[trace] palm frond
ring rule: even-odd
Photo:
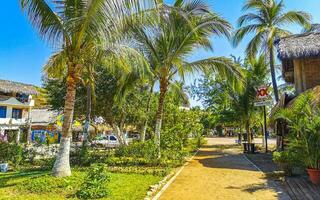
[[[32,24],[37,30],[42,38],[49,43],[55,46],[59,46],[64,40],[69,40],[69,36],[65,27],[63,21],[50,6],[45,0],[20,0],[20,4],[21,8],[27,15],[29,19]]]
[[[61,51],[56,53],[51,56],[46,64],[43,69],[43,72],[50,78],[62,78],[66,76],[67,68],[67,55],[65,51]]]

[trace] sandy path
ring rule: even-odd
[[[228,145],[226,141],[218,139],[209,139],[207,146],[201,149],[191,162],[186,166],[175,180],[160,197],[161,200],[234,200],[264,200],[279,199],[276,191],[268,186],[268,182],[265,178],[264,174],[260,172],[240,154],[240,151],[236,147]],[[218,144],[223,144],[223,146],[219,146]]]

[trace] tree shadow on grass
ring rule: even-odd
[[[16,172],[0,173],[0,188],[4,188],[14,186],[18,184],[22,181],[26,179],[34,178],[44,176],[49,174],[49,172],[47,171],[29,171],[25,172]],[[13,183],[8,183],[11,182]]]

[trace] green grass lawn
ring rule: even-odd
[[[16,172],[0,173],[0,199],[21,199],[25,200],[44,199],[76,199],[75,195],[74,195],[79,188],[86,174],[83,170],[73,170],[73,174],[71,177],[63,178],[55,178],[50,176],[50,172],[46,171]],[[159,176],[147,175],[128,173],[110,173],[111,180],[107,187],[110,189],[110,196],[106,200],[127,200],[142,199],[145,197],[150,185],[158,183],[163,177]]]

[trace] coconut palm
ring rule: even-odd
[[[243,88],[240,90],[229,89],[229,94],[232,101],[232,106],[236,116],[238,116],[241,122],[240,123],[244,124],[247,134],[248,138],[248,142],[251,143],[251,133],[250,128],[252,119],[257,111],[257,107],[254,107],[254,102],[256,95],[256,90],[260,85],[265,84],[267,72],[266,67],[265,56],[261,56],[257,58],[252,57],[248,58],[245,62],[245,68],[243,73],[244,79]]]
[[[76,92],[76,88],[80,80],[82,73],[85,68],[85,63],[84,58],[86,54],[86,50],[91,48],[92,45],[101,44],[105,40],[114,40],[118,35],[124,24],[122,21],[128,14],[131,10],[136,13],[138,6],[132,1],[119,0],[115,1],[95,0],[81,0],[77,1],[69,0],[53,0],[49,1],[41,0],[20,0],[20,4],[22,9],[27,15],[30,21],[41,37],[48,43],[57,49],[58,53],[54,54],[49,60],[48,65],[52,65],[61,70],[66,69],[66,79],[67,91],[65,99],[64,114],[64,120],[62,128],[62,136],[59,151],[53,169],[53,176],[67,176],[71,175],[69,160],[69,156],[71,139],[71,124],[73,119],[73,115]],[[123,8],[130,4],[130,9]]]
[[[294,11],[284,12],[285,6],[283,0],[278,1],[274,0],[247,0],[243,8],[244,11],[249,11],[238,19],[238,23],[239,29],[235,33],[233,39],[233,44],[236,46],[241,42],[246,35],[251,33],[255,34],[247,46],[246,51],[247,55],[255,55],[260,51],[269,56],[269,62],[272,81],[274,92],[275,100],[278,101],[279,99],[277,84],[276,79],[274,61],[275,63],[274,48],[274,43],[275,39],[286,36],[291,34],[285,27],[291,24],[297,24],[302,26],[306,28],[310,27],[311,16],[305,12],[299,11]]]
[[[132,34],[140,48],[147,58],[154,63],[153,72],[160,85],[160,91],[156,116],[156,124],[155,128],[156,142],[158,149],[158,157],[160,157],[160,138],[165,98],[169,86],[176,75],[183,79],[187,73],[191,73],[197,71],[206,71],[209,69],[229,77],[237,73],[236,68],[231,60],[223,57],[212,57],[205,59],[188,62],[187,57],[198,47],[208,50],[214,49],[209,38],[214,35],[229,37],[231,26],[228,22],[215,13],[211,11],[208,5],[203,2],[198,0],[188,1],[176,0],[172,6],[161,3],[157,8],[157,17],[152,17],[153,20],[148,24],[143,26],[137,26],[132,29]]]

